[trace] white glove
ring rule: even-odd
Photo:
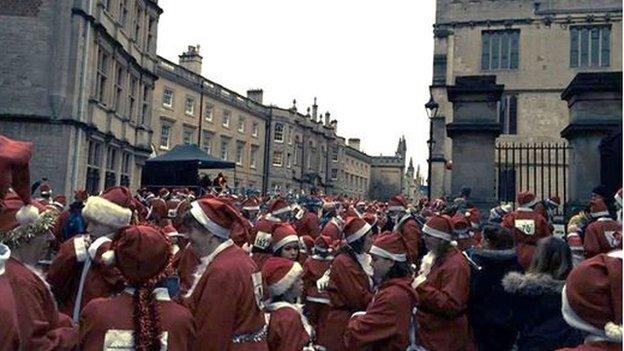
[[[421,274],[422,275],[419,275],[415,278],[414,279],[411,284],[412,288],[415,289],[424,282],[425,282],[427,277],[426,276]]]
[[[325,291],[326,288],[329,282],[329,280],[330,270],[328,269],[321,278],[319,278],[316,282],[317,289],[321,292]]]

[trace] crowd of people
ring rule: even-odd
[[[553,236],[553,210],[560,205],[557,198],[538,200],[530,191],[517,194],[517,206],[501,205],[484,214],[471,204],[468,191],[454,201],[424,199],[412,205],[400,194],[385,202],[316,195],[289,197],[234,196],[226,193],[226,188],[201,195],[185,188],[132,191],[119,185],[91,195],[78,189],[70,206],[45,182],[32,188],[28,170],[33,144],[0,137],[0,350],[447,350],[622,350],[622,293],[621,192],[607,195],[602,187],[595,191],[586,209],[569,220],[566,237]]]

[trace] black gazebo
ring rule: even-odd
[[[235,173],[235,163],[216,158],[207,154],[195,145],[178,145],[168,152],[159,156],[149,159],[146,161],[142,171],[142,187],[154,188],[169,187],[199,187],[199,175],[198,171],[201,169],[233,169]]]

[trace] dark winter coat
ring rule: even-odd
[[[517,344],[519,351],[525,350],[538,351],[554,350],[559,348],[573,346],[582,343],[582,336],[579,331],[572,328],[564,320],[561,313],[561,294],[565,281],[556,280],[548,274],[536,274],[530,273],[524,274],[513,272],[506,275],[502,282],[504,289],[512,295],[513,321],[519,332]]]
[[[496,350],[509,350],[513,345],[516,337],[517,331],[513,323],[512,295],[504,290],[501,281],[508,272],[522,272],[522,268],[518,262],[515,249],[507,250],[474,249],[466,251],[472,260],[480,266],[481,270],[473,270],[471,274],[469,304],[468,302],[470,324],[472,328],[475,343],[481,351]]]

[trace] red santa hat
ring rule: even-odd
[[[249,211],[259,211],[260,209],[260,201],[261,200],[256,197],[251,197],[242,202],[241,207],[242,205],[242,210]]]
[[[303,270],[301,266],[298,262],[280,257],[269,257],[261,269],[262,276],[268,287],[268,290],[271,297],[279,296],[283,294],[301,277]]]
[[[148,211],[146,216],[148,220],[152,219],[152,215],[158,216],[159,219],[164,219],[168,217],[168,211],[167,204],[164,199],[158,198],[152,198],[149,202]]]
[[[273,215],[277,215],[285,213],[291,211],[291,207],[287,201],[283,198],[279,197],[270,201],[268,205],[268,212]]]
[[[90,196],[86,201],[85,206],[82,210],[83,217],[88,221],[93,221],[116,228],[121,228],[130,224],[132,218],[133,198],[131,192],[128,188],[120,186],[116,186],[107,189],[99,196]]]
[[[299,239],[295,230],[291,224],[287,223],[279,223],[274,229],[272,235],[272,250],[274,253],[286,245],[293,242],[299,242]]]
[[[314,241],[314,250],[318,252],[324,253],[329,251],[332,245],[331,238],[327,236],[323,235],[319,235]]]
[[[533,193],[529,191],[521,191],[517,196],[517,201],[519,206],[522,207],[530,208],[537,204],[539,202],[538,201]]]
[[[468,238],[470,236],[470,232],[471,226],[468,217],[463,213],[457,213],[451,218],[453,227],[453,233],[457,238],[462,239]]]
[[[74,201],[81,202],[83,202],[84,203],[87,199],[89,195],[88,194],[84,189],[79,189],[74,192]]]
[[[45,182],[40,185],[39,189],[42,196],[50,196],[52,193],[52,189],[48,182],[47,184]]]
[[[590,215],[594,218],[607,217],[610,215],[608,211],[607,207],[603,200],[599,198],[594,198],[590,203]]]
[[[180,237],[187,237],[183,234],[180,234],[174,226],[170,224],[166,224],[162,229],[163,233],[169,237],[169,238]]]
[[[216,236],[223,239],[229,239],[231,232],[231,230],[235,223],[242,223],[243,219],[236,209],[220,199],[210,198],[202,198],[191,203],[190,212],[197,221],[206,229],[211,233]]]
[[[5,197],[8,186],[9,184],[21,200],[22,205],[15,214],[14,218],[18,224],[26,224],[31,223],[38,219],[39,215],[39,210],[31,202],[29,164],[33,146],[31,142],[16,141],[0,135],[0,208],[3,206],[2,201]]]
[[[377,236],[369,252],[371,254],[398,262],[407,262],[406,248],[403,240],[397,232],[386,232]]]
[[[51,201],[50,205],[54,206],[60,211],[62,211],[66,205],[66,197],[63,195],[58,195],[54,197],[52,203]]]
[[[559,197],[560,196],[554,195],[556,196],[551,196],[546,199],[546,203],[552,207],[558,207],[561,205],[561,201]]]
[[[371,231],[371,225],[367,223],[364,219],[357,217],[350,217],[346,219],[345,225],[343,230],[345,239],[346,239],[347,243],[352,243],[356,241]]]
[[[359,206],[366,206],[366,202],[365,201],[360,199],[361,200],[356,201],[355,205],[356,207]]]
[[[562,314],[567,323],[573,327],[581,330],[601,339],[605,339],[611,342],[622,343],[622,251],[616,251],[608,254],[601,254],[581,262],[571,272],[567,278],[562,294]]]
[[[374,213],[366,212],[362,217],[369,225],[373,226],[377,224],[378,220],[378,218],[376,214]]]
[[[399,194],[391,198],[389,202],[388,201],[388,206],[387,211],[389,212],[393,212],[397,211],[401,212],[407,210],[408,204],[407,200],[405,199],[403,195]]]
[[[336,207],[336,204],[334,200],[330,197],[326,197],[322,199],[323,201],[323,203],[322,208],[327,210],[332,209]]]
[[[481,219],[481,215],[480,211],[476,208],[468,208],[466,214],[471,225],[472,229],[477,229],[480,227]]]
[[[299,238],[300,246],[300,251],[302,251],[307,254],[310,254],[314,245],[314,240],[311,236],[307,235],[304,235]]]
[[[447,241],[452,243],[455,239],[453,223],[450,217],[443,215],[436,215],[428,219],[426,223],[423,228],[423,233],[442,240]]]
[[[163,198],[169,196],[170,193],[168,189],[164,188],[161,188],[158,193],[159,195],[159,197]]]

